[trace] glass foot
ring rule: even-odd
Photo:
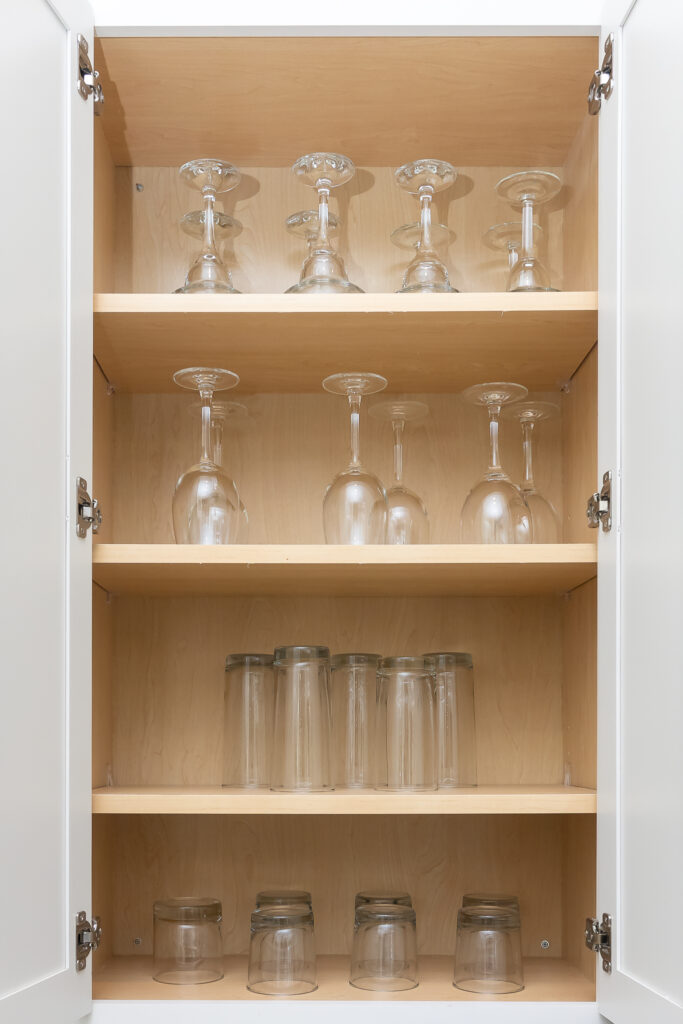
[[[224,368],[201,367],[190,367],[177,371],[173,376],[174,382],[179,386],[186,389],[200,391],[208,388],[213,391],[221,391],[231,389],[239,383],[240,377],[235,373]]]
[[[330,393],[347,396],[352,395],[370,395],[383,390],[387,387],[388,383],[387,379],[379,374],[364,372],[345,372],[330,375],[322,381],[323,388]]]
[[[469,403],[481,406],[499,406],[525,398],[529,390],[523,385],[507,382],[490,382],[469,387],[462,392],[463,399]]]
[[[190,161],[181,166],[178,174],[186,185],[201,192],[208,190],[217,193],[221,193],[232,190],[239,184],[241,177],[239,170],[233,165],[221,160],[209,158],[203,158]]]
[[[561,189],[561,180],[556,174],[546,171],[533,169],[514,173],[500,179],[495,188],[498,194],[513,205],[520,205],[527,200],[535,204],[546,202],[555,197]]]
[[[352,179],[355,173],[355,166],[349,158],[340,154],[329,152],[315,152],[301,157],[292,165],[292,172],[305,184],[315,188],[323,181],[328,183],[329,187],[338,187]]]
[[[434,192],[441,191],[453,185],[457,177],[457,171],[449,162],[428,158],[423,158],[403,165],[395,170],[394,174],[397,185],[414,195],[419,194],[420,189],[427,186]]]

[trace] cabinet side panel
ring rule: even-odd
[[[597,288],[597,274],[598,180],[598,118],[586,114],[570,150],[563,171],[566,199],[564,206],[563,237],[563,248],[564,290],[591,291]]]
[[[572,378],[569,392],[564,399],[562,428],[564,471],[563,475],[564,541],[568,543],[596,542],[595,530],[589,529],[586,518],[586,501],[598,486],[597,453],[597,428],[598,406],[597,383],[597,345],[589,354]]]
[[[114,844],[115,840],[115,824],[110,817],[93,815],[92,847],[93,855],[92,884],[92,906],[93,914],[101,919],[102,931],[100,945],[93,959],[93,976],[97,975],[98,967],[104,965],[107,959],[113,955],[116,920],[114,908],[114,894],[116,885]]]
[[[107,785],[113,759],[112,748],[113,739],[112,720],[112,686],[114,666],[114,600],[98,584],[93,584],[93,602],[92,606],[93,622],[93,645],[92,762],[92,779],[94,787]]]
[[[115,168],[100,118],[94,120],[94,211],[93,289],[95,293],[115,291],[115,263],[116,241],[115,237],[116,219]]]
[[[591,788],[596,788],[597,729],[597,580],[591,580],[567,594],[564,606],[563,623],[563,686],[562,709],[565,774],[572,785]]]
[[[596,915],[596,818],[587,814],[563,818],[563,836],[563,955],[587,977],[595,981],[597,955],[586,948],[584,940],[585,917]]]
[[[90,494],[98,499],[103,519],[97,534],[93,534],[93,544],[114,542],[114,496],[112,482],[114,471],[115,398],[108,386],[108,381],[95,361],[93,367],[93,475]]]

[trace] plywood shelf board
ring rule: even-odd
[[[96,967],[93,976],[93,999],[257,1000],[270,998],[255,995],[246,989],[248,959],[245,955],[224,957],[224,979],[214,983],[194,986],[172,986],[154,982],[152,978],[152,958],[148,956],[113,957]],[[479,996],[456,989],[452,984],[453,956],[426,956],[419,959],[420,983],[416,989],[399,993],[372,993],[354,988],[348,983],[349,958],[345,956],[319,956],[317,960],[318,988],[316,992],[298,998],[309,1000],[390,1001],[437,1001],[460,1002],[490,1000],[490,996]],[[595,997],[594,985],[574,967],[563,959],[528,958],[524,963],[525,989],[519,993],[499,998],[503,1001],[592,1001]]]
[[[560,786],[488,786],[454,791],[439,791],[432,793],[386,793],[340,790],[330,793],[297,794],[262,791],[247,792],[219,787],[119,787],[101,788],[93,790],[93,813],[101,814],[406,814],[593,814],[596,810],[596,795],[594,790]]]
[[[240,392],[320,392],[322,377],[348,366],[370,367],[388,378],[390,391],[453,392],[485,379],[519,379],[532,390],[555,389],[570,377],[593,346],[597,336],[597,297],[595,292],[521,294],[495,293],[407,296],[389,294],[334,296],[258,295],[203,296],[150,294],[97,294],[94,309],[95,355],[110,381],[122,392],[174,392],[173,373],[184,365],[224,365],[241,375]]]

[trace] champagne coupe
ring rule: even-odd
[[[248,414],[247,407],[241,403],[232,401],[213,401],[211,408],[211,436],[213,460],[218,467],[223,468],[223,446],[224,430],[227,422],[246,418]],[[249,520],[247,510],[241,498],[239,504],[240,520],[238,533],[236,543],[246,543],[248,539]],[[193,403],[189,410],[193,414],[201,410],[201,403]]]
[[[437,254],[434,246],[444,239],[444,231],[449,232],[445,225],[432,226],[431,205],[434,194],[452,186],[457,178],[457,171],[448,162],[432,159],[420,159],[399,167],[394,173],[397,184],[412,195],[418,197],[420,202],[420,233],[415,256],[405,271],[400,292],[453,292],[458,291],[449,282],[448,270]],[[409,239],[414,239],[414,224],[409,224],[395,230],[391,236],[394,244],[407,245]]]
[[[508,291],[509,289],[509,278],[518,260],[522,242],[522,222],[504,222],[492,226],[485,232],[483,239],[488,248],[506,253],[508,260]],[[533,224],[534,239],[538,241],[542,234],[542,228],[537,224]]]
[[[330,240],[330,223],[336,228],[338,223],[336,218],[330,218],[328,203],[331,189],[343,185],[352,179],[355,173],[354,163],[347,157],[336,153],[318,152],[303,156],[294,163],[291,171],[305,184],[317,190],[319,204],[316,220],[307,222],[315,229],[315,236],[308,241],[308,254],[303,263],[299,282],[287,289],[288,293],[319,292],[323,293],[362,292],[361,288],[349,281],[342,257],[335,251]],[[286,221],[288,230],[306,236],[305,217],[311,211],[302,211]]]
[[[204,202],[203,210],[190,213],[180,220],[184,230],[195,237],[201,224],[202,249],[189,269],[184,286],[175,291],[179,293],[238,293],[232,283],[229,271],[220,258],[216,246],[216,226],[224,237],[226,232],[236,233],[241,224],[225,214],[216,214],[215,203],[217,195],[232,190],[239,184],[241,176],[237,168],[224,161],[213,159],[197,159],[182,165],[178,173],[186,185],[201,192]]]
[[[350,461],[348,466],[333,479],[326,492],[323,504],[323,521],[326,542],[334,544],[380,544],[385,542],[387,511],[386,492],[380,480],[361,465],[359,454],[359,430],[361,396],[375,394],[384,389],[388,383],[385,378],[377,374],[356,372],[335,374],[325,378],[322,383],[324,389],[330,393],[347,396],[350,410]]]
[[[388,510],[386,543],[395,544],[429,543],[429,522],[426,507],[418,495],[403,485],[403,440],[406,422],[421,420],[428,414],[429,408],[426,404],[418,401],[391,400],[374,405],[368,410],[372,417],[392,424],[393,434],[394,477],[392,487],[387,490],[387,504]]]
[[[558,543],[560,539],[559,517],[556,509],[552,502],[540,493],[536,487],[533,469],[533,441],[535,424],[542,420],[556,417],[559,413],[559,406],[550,402],[530,400],[516,403],[506,407],[502,414],[504,418],[518,420],[522,428],[524,463],[524,475],[521,491],[532,515],[533,525],[533,538],[535,543]]]
[[[519,488],[513,484],[502,468],[499,455],[499,419],[501,407],[511,402],[525,398],[528,392],[525,386],[512,383],[495,382],[472,386],[463,392],[464,400],[487,408],[489,419],[490,456],[487,472],[468,494],[461,513],[461,538],[463,543],[530,543],[533,538],[531,514]]]
[[[177,482],[173,498],[173,526],[176,543],[203,544],[215,544],[234,543],[237,539],[241,519],[239,495],[235,484],[214,460],[212,449],[211,426],[213,393],[235,387],[239,381],[238,375],[222,368],[191,367],[175,372],[173,379],[180,387],[198,391],[200,396],[202,429],[200,460],[184,473]]]
[[[551,287],[547,270],[538,258],[537,249],[537,241],[534,228],[534,213],[536,206],[549,201],[557,195],[561,187],[560,177],[551,172],[540,170],[529,170],[515,173],[501,179],[495,187],[499,195],[516,207],[521,207],[522,215],[521,227],[522,235],[519,257],[512,266],[507,291],[557,291]]]

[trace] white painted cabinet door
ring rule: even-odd
[[[683,100],[683,63],[679,46],[683,33],[683,5],[666,0],[609,0],[605,6],[604,32],[614,34],[614,92],[600,112],[600,173],[599,468],[614,470],[614,519],[611,533],[599,537],[599,641],[598,912],[613,915],[613,965],[611,975],[598,968],[598,1005],[603,1015],[616,1024],[672,1024],[683,1020],[683,943],[680,918],[683,905],[683,421],[680,414],[683,355],[680,308],[683,285],[683,250],[679,236],[683,213],[681,174],[683,146],[680,111]]]
[[[91,472],[92,319],[92,98],[86,103],[77,95],[77,33],[83,33],[93,46],[92,19],[86,0],[7,0],[0,12],[0,75],[2,104],[0,314],[2,397],[0,412],[2,435],[0,526],[2,565],[0,572],[0,767],[2,919],[0,930],[0,1020],[5,1024],[73,1024],[91,1005],[90,970],[75,972],[75,913],[90,910],[90,650],[91,541],[75,537],[75,477]]]

